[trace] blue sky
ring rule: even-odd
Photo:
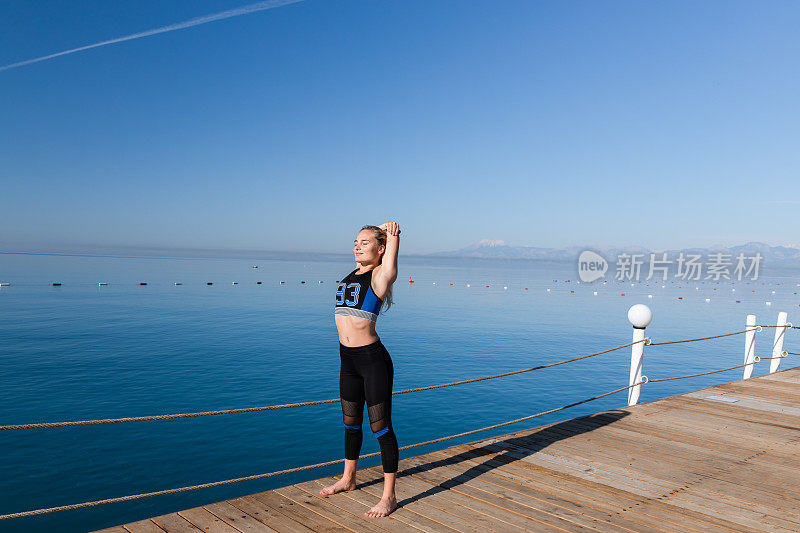
[[[795,2],[686,2],[402,1],[306,0],[290,5],[76,53],[0,72],[0,243],[46,249],[47,243],[347,252],[360,225],[397,219],[404,231],[403,251],[420,253],[459,248],[483,238],[502,239],[510,244],[559,247],[578,244],[631,245],[666,248],[763,241],[774,245],[797,242],[800,154],[799,4]],[[101,0],[32,2],[11,0],[0,3],[0,66],[6,65],[247,5],[248,1],[130,2]]]

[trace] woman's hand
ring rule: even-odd
[[[395,222],[387,222],[379,226],[379,227],[385,231],[386,231],[387,235],[395,236],[399,236],[400,232],[399,225]]]

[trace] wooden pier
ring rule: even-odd
[[[605,532],[726,531],[800,531],[800,366],[777,373],[560,422],[402,459],[397,481],[398,509],[387,518],[368,518],[362,514],[380,499],[382,484],[381,466],[358,470],[356,491],[321,497],[318,492],[323,485],[334,483],[335,477],[318,479],[102,530],[115,533],[212,532],[438,532],[601,531]]]

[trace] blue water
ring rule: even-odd
[[[0,424],[133,416],[233,408],[338,397],[338,342],[333,321],[335,282],[355,267],[348,258],[315,260],[168,259],[1,254],[0,281],[13,283],[0,291]],[[655,315],[646,333],[658,342],[742,330],[747,313],[757,314],[759,323],[774,323],[779,310],[800,322],[798,273],[777,272],[753,282],[697,282],[637,283],[577,284],[573,265],[519,261],[509,262],[401,257],[394,307],[378,320],[378,331],[394,362],[396,390],[515,370],[591,352],[631,341],[631,328],[625,313],[633,303],[648,303]],[[168,421],[0,432],[0,514],[140,493],[243,476],[340,458],[343,452],[341,414],[337,404],[276,411]],[[525,416],[624,386],[629,376],[630,348],[567,365],[489,381],[394,397],[393,423],[401,446]],[[337,466],[199,491],[0,522],[0,531],[86,531],[128,522],[340,472]],[[744,340],[741,335],[711,341],[646,348],[644,373],[651,378],[686,374],[741,364]],[[401,453],[401,457],[625,405],[625,392],[525,423]],[[642,402],[741,378],[739,369],[719,374],[643,386]],[[758,333],[756,353],[769,355],[774,330]],[[790,330],[785,341],[789,351],[800,351],[800,335]],[[378,451],[377,442],[366,432],[362,454]],[[769,369],[765,361],[756,367],[756,376]],[[363,461],[364,466],[380,464],[377,456]]]

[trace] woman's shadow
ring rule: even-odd
[[[492,438],[489,443],[449,457],[407,468],[398,472],[398,478],[426,472],[440,467],[454,465],[467,460],[474,461],[484,456],[491,456],[479,465],[474,465],[464,472],[424,491],[398,502],[398,509],[406,504],[438,493],[447,491],[501,466],[519,461],[542,450],[554,442],[587,432],[615,422],[629,415],[629,413],[621,410],[612,410],[575,418],[553,424],[518,437]],[[364,486],[380,482],[380,479],[358,485]],[[511,453],[497,454],[505,450]]]

